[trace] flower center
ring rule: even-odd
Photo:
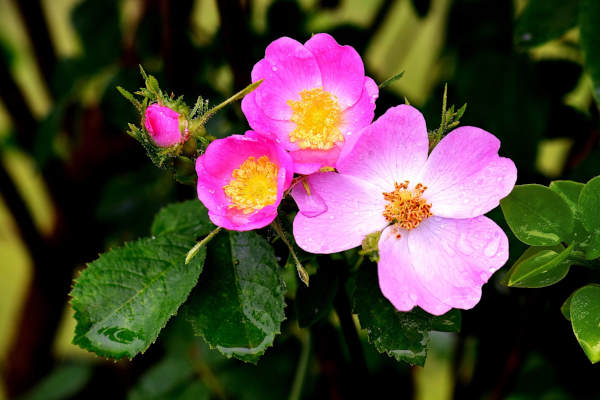
[[[228,208],[235,208],[242,211],[245,215],[261,209],[276,202],[277,196],[277,182],[278,168],[275,164],[271,162],[267,156],[262,156],[257,160],[252,155],[242,163],[239,168],[232,171],[232,178],[229,183],[223,187],[225,194],[232,201]]]
[[[335,142],[344,142],[344,137],[338,127],[341,121],[341,110],[336,97],[330,93],[320,88],[315,88],[308,90],[302,90],[299,94],[301,99],[299,101],[289,100],[286,102],[291,108],[293,113],[291,121],[296,123],[296,128],[288,135],[292,143],[298,142],[300,149],[311,149],[328,150],[335,146]]]
[[[388,201],[385,207],[383,214],[387,221],[394,224],[399,239],[400,235],[397,230],[401,228],[408,230],[415,228],[425,219],[433,215],[431,212],[431,206],[422,196],[427,187],[419,183],[412,189],[408,189],[409,181],[405,181],[402,183],[395,183],[393,192],[383,192],[384,199]]]

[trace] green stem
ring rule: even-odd
[[[207,112],[200,118],[200,123],[203,127],[206,123],[215,113],[229,104],[242,98],[257,88],[264,80],[260,80],[249,85],[226,100],[216,106],[212,108]]]
[[[221,227],[217,227],[204,238],[196,244],[193,248],[189,250],[186,256],[185,263],[186,264],[188,264],[191,260],[203,246],[207,244],[213,237],[219,233],[222,229]]]
[[[272,224],[273,227],[276,232],[281,238],[288,248],[295,262],[298,274],[303,283],[307,286],[309,286],[309,275],[302,265],[295,252],[294,248],[288,240],[286,235],[281,226],[277,217]]]
[[[302,334],[298,336],[301,341],[302,345],[301,352],[297,367],[296,372],[288,400],[299,400],[301,396],[307,370],[310,358],[311,343],[310,336],[310,331],[306,330],[301,331]]]

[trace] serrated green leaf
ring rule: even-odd
[[[246,362],[256,362],[269,346],[271,346],[275,337],[280,331],[280,324],[285,319],[284,310],[285,305],[284,296],[285,288],[272,247],[261,237],[253,232],[244,232],[224,231],[213,239],[208,251],[207,266],[185,309],[185,315],[192,325],[196,334],[203,337],[210,346],[217,349],[227,357],[235,357]]]
[[[526,48],[534,47],[561,36],[566,33],[569,29],[575,26],[577,22],[579,0],[530,0],[517,20],[515,30],[515,43],[519,46]]]
[[[592,80],[593,86],[593,91],[596,102],[600,103],[600,54],[598,50],[600,47],[600,27],[599,23],[600,7],[600,3],[596,0],[580,0],[579,14],[580,36],[581,47],[584,53],[585,67]]]
[[[430,320],[421,310],[406,312],[399,312],[394,307],[381,293],[379,287],[375,269],[361,268],[358,273],[354,292],[353,305],[354,310],[358,315],[361,327],[367,331],[368,338],[380,353],[385,353],[399,361],[403,361],[410,364],[423,366],[426,359],[429,340]]]
[[[77,279],[71,294],[71,301],[77,322],[73,343],[96,354],[117,359],[134,356],[146,350],[156,339],[159,332],[188,296],[202,270],[206,252],[202,251],[190,264],[184,265],[186,252],[195,244],[194,240],[175,234],[170,234],[151,239],[147,238],[128,243],[123,247],[112,250],[102,255],[85,269]]]
[[[180,234],[195,240],[199,237],[204,236],[211,232],[215,227],[210,221],[208,217],[208,211],[199,200],[190,200],[188,201],[171,204],[161,209],[154,219],[151,230],[152,235],[156,236],[160,235],[173,233]]]
[[[574,333],[582,348],[592,363],[600,362],[600,285],[590,284],[576,291],[572,296],[570,303],[570,313],[571,321]]]
[[[298,323],[299,327],[308,327],[325,318],[330,314],[335,296],[339,287],[339,278],[334,268],[329,266],[324,266],[323,268],[319,268],[318,272],[311,277],[311,282],[310,286],[302,285],[298,288],[296,295],[295,304]]]
[[[459,332],[461,328],[462,318],[461,310],[453,309],[448,312],[440,316],[436,316],[430,315],[431,323],[431,329],[435,331],[444,332]]]
[[[537,288],[549,286],[563,279],[569,271],[570,265],[568,258],[575,246],[572,244],[566,249],[560,246],[548,247],[529,247],[519,258],[507,273],[506,278],[507,285],[511,287],[530,288]]]
[[[129,101],[133,104],[136,109],[141,112],[142,108],[142,106],[140,102],[136,99],[135,98],[132,93],[129,92],[123,88],[119,86],[115,87],[120,93],[123,96]]]
[[[537,184],[517,185],[508,196],[500,201],[502,211],[509,226],[517,238],[527,244],[534,246],[552,246],[569,239],[574,227],[574,215],[566,201],[557,193],[547,187]]]

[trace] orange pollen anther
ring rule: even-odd
[[[296,128],[289,134],[289,138],[292,143],[298,142],[298,146],[302,149],[309,149],[328,150],[334,147],[337,142],[344,142],[344,137],[339,129],[342,119],[342,113],[336,96],[320,88],[316,88],[308,90],[303,90],[299,93],[300,97],[299,101],[289,100],[287,102],[293,113],[290,120],[296,124]]]
[[[276,164],[272,163],[267,156],[262,156],[257,160],[252,156],[246,159],[239,167],[232,172],[232,178],[229,183],[223,187],[226,196],[230,199],[231,203],[228,207],[240,210],[245,214],[249,214],[253,212],[275,203],[277,199],[277,179],[279,170]]]
[[[402,183],[395,183],[395,189],[391,192],[383,192],[384,199],[388,201],[384,210],[383,215],[388,222],[395,224],[396,233],[396,237],[400,238],[399,228],[409,230],[415,228],[425,219],[433,215],[431,211],[431,205],[422,196],[427,187],[419,183],[412,189],[409,189],[409,180]]]

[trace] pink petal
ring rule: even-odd
[[[409,311],[418,305],[429,313],[440,315],[450,310],[451,307],[443,303],[422,284],[414,268],[410,253],[406,236],[398,239],[394,230],[389,226],[383,233],[378,243],[380,259],[378,263],[378,273],[379,285],[383,295],[400,311]]]
[[[197,193],[200,200],[208,208],[211,221],[217,225],[228,229],[242,231],[260,228],[271,223],[277,214],[277,208],[283,196],[284,191],[288,188],[293,177],[293,161],[288,153],[274,142],[253,131],[249,131],[244,135],[234,135],[213,141],[208,147],[203,155],[199,156],[196,162],[196,170],[198,177]],[[277,197],[275,203],[248,214],[234,207],[230,209],[231,201],[225,194],[223,187],[231,181],[233,170],[239,167],[247,158],[252,156],[258,159],[264,155],[268,156],[269,160],[278,166],[277,189]]]
[[[386,226],[387,222],[383,216],[384,200],[379,189],[367,182],[356,178],[331,172],[312,175],[307,178],[312,191],[320,196],[327,206],[327,210],[318,216],[309,218],[300,213],[296,215],[293,226],[294,236],[298,245],[304,250],[314,253],[332,253],[349,249],[360,245],[366,235],[382,229]]]
[[[287,150],[296,150],[299,145],[289,142],[289,134],[295,127],[294,122],[288,121],[276,120],[268,117],[256,103],[256,92],[252,92],[243,98],[241,105],[242,110],[248,122],[252,129],[282,144]]]
[[[378,97],[378,88],[376,83],[369,77],[365,77],[363,90],[359,99],[352,107],[344,111],[342,116],[343,122],[341,130],[345,138],[344,147],[348,146],[348,150],[352,149],[355,143],[360,136],[361,130],[372,122],[374,117],[375,103]]]
[[[291,195],[297,204],[300,212],[307,217],[315,217],[327,211],[328,208],[323,199],[305,179],[303,182],[299,182],[291,189]]]
[[[401,105],[388,109],[386,113],[360,132],[359,137],[353,147],[346,145],[343,150],[337,164],[337,168],[341,174],[355,176],[378,186],[382,192],[393,190],[394,182],[402,182],[408,179],[413,184],[426,160],[428,151],[428,139],[425,121],[421,113],[411,106]]]
[[[319,171],[323,167],[333,167],[335,166],[340,153],[340,146],[336,146],[328,150],[324,150],[302,149],[289,152],[294,162],[295,172],[304,175],[309,175]]]
[[[314,55],[298,42],[287,37],[283,37],[271,43],[266,49],[265,58],[257,63],[252,72],[252,82],[264,79],[263,83],[255,90],[256,96],[256,103],[268,117],[278,120],[289,120],[292,115],[292,111],[286,101],[300,99],[299,93],[303,90],[310,89],[322,86],[321,74]]]
[[[481,215],[498,206],[499,200],[508,195],[516,183],[517,171],[515,165],[510,159],[499,157],[498,152],[501,143],[495,136],[479,128],[466,126],[456,129],[448,134],[433,150],[423,170],[421,181],[427,188],[424,195],[432,205],[432,211],[434,215],[452,218],[469,218]]]
[[[340,46],[331,35],[323,33],[313,35],[304,45],[315,57],[321,73],[323,89],[337,96],[340,105],[343,110],[355,104],[358,100],[363,90],[364,72],[364,66],[360,56],[352,46]]]
[[[424,221],[414,230],[401,232],[402,237],[397,239],[386,230],[379,243],[380,256],[379,269],[380,286],[384,295],[399,309],[405,311],[411,304],[419,306],[429,313],[440,315],[452,308],[470,309],[480,301],[482,285],[488,281],[492,274],[504,265],[508,258],[508,239],[502,230],[492,221],[485,216],[468,219],[451,219],[432,217]]]

